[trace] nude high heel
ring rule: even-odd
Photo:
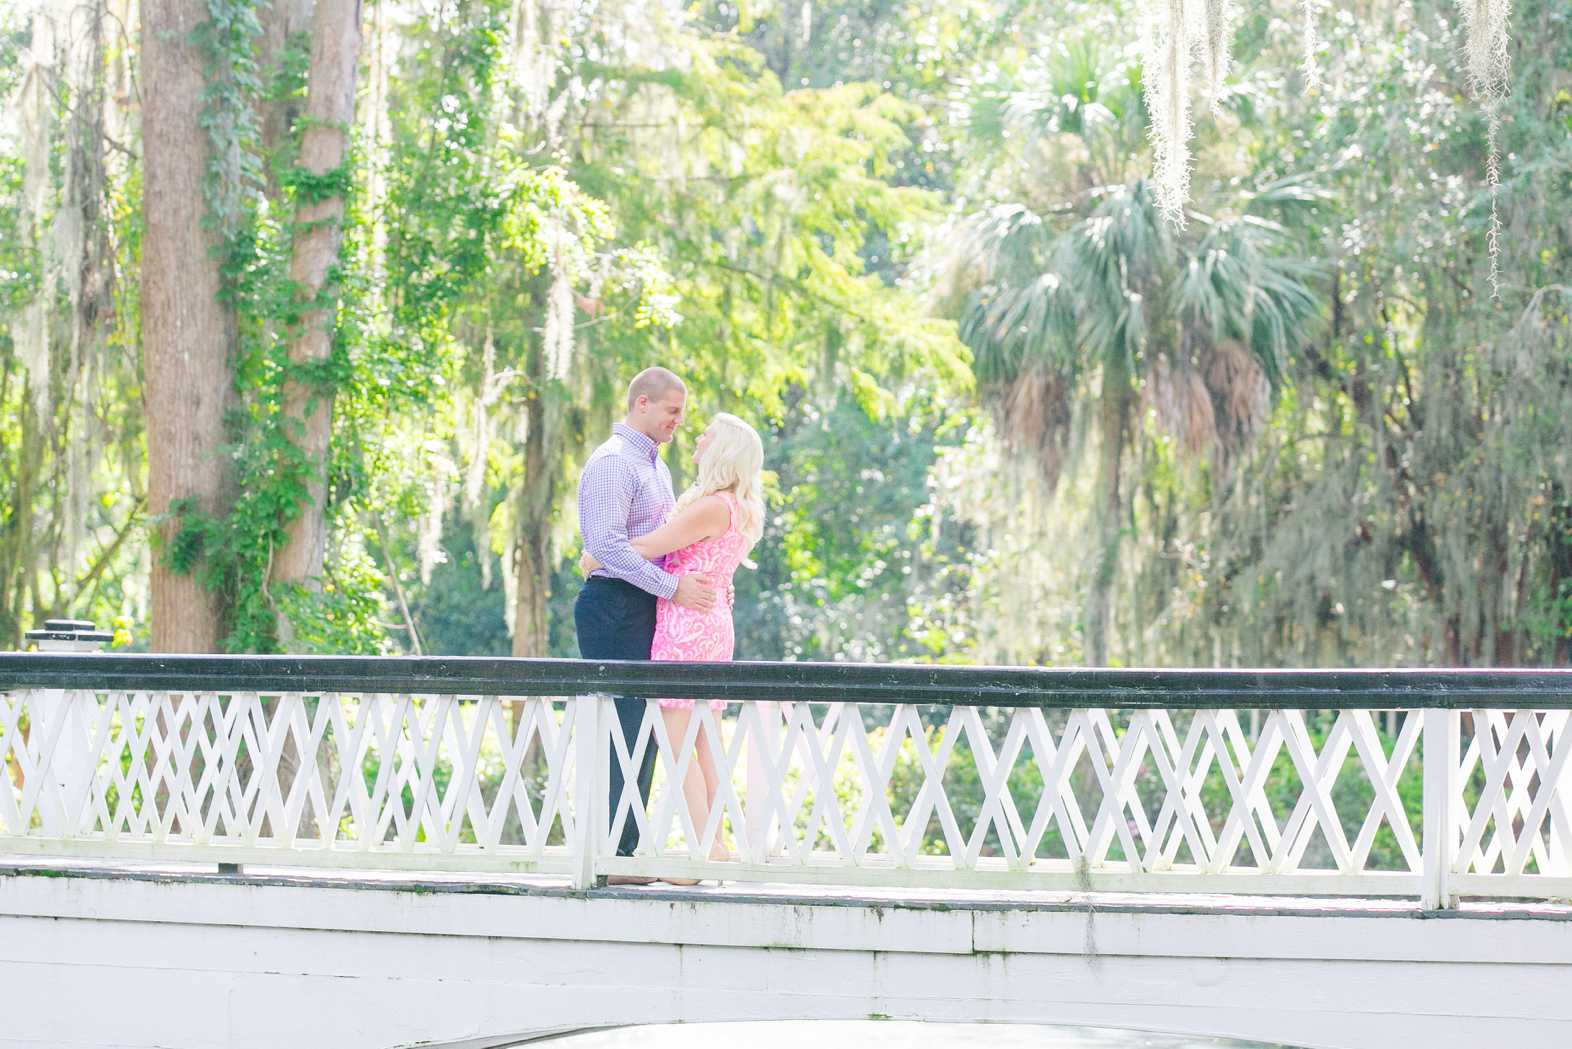
[[[718,842],[713,845],[708,858],[712,862],[732,862],[733,858],[731,852],[722,844]],[[725,879],[715,878],[717,887],[723,887],[726,883]]]

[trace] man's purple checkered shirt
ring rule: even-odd
[[[579,486],[579,514],[584,547],[603,566],[591,575],[623,579],[659,597],[672,598],[677,588],[678,578],[663,571],[665,557],[648,562],[633,550],[629,541],[658,529],[675,503],[670,472],[658,456],[656,441],[623,423],[614,423],[612,436],[592,453],[584,469]]]

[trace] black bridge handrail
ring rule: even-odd
[[[570,696],[601,692],[631,696],[827,702],[915,703],[924,705],[1071,708],[1353,709],[1494,708],[1572,709],[1572,669],[1157,669],[1153,670],[786,662],[683,663],[468,657],[0,653],[0,690],[47,688],[155,692],[324,692],[486,696]]]

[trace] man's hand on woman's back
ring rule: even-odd
[[[716,600],[716,590],[710,585],[708,576],[703,573],[679,576],[677,590],[672,599],[673,603],[685,608],[700,612],[708,612],[714,607]]]

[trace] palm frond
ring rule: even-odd
[[[1104,376],[1146,377],[1143,400],[1189,456],[1211,449],[1219,468],[1226,472],[1264,426],[1290,347],[1302,339],[1317,315],[1315,299],[1305,280],[1310,264],[1287,253],[1291,238],[1284,226],[1253,214],[1217,220],[1193,214],[1199,237],[1181,246],[1160,212],[1153,186],[1144,179],[1108,190],[1092,213],[1050,243],[1043,219],[1020,205],[998,206],[971,221],[964,249],[987,281],[969,294],[959,334],[975,354],[975,372],[1009,446],[1036,457],[1045,482],[1056,484],[1074,428],[1072,411],[1079,375],[1100,369]],[[1265,207],[1324,199],[1310,182],[1285,182],[1256,194]]]
[[[971,218],[962,228],[955,247],[957,254],[972,261],[987,282],[1020,283],[1029,280],[1041,272],[1051,249],[1050,231],[1041,217],[1024,205],[1011,203],[996,205]]]
[[[1251,443],[1267,421],[1270,409],[1272,388],[1257,356],[1236,340],[1229,339],[1216,344],[1207,356],[1204,380],[1213,402],[1217,442],[1217,461],[1222,472],[1229,470],[1237,454]]]
[[[1151,321],[1151,295],[1157,290],[1172,253],[1172,240],[1167,226],[1160,219],[1149,184],[1144,179],[1112,192],[1089,217],[1064,236],[1055,255],[1055,269],[1074,295],[1078,317],[1078,341],[1087,352],[1106,361],[1120,355],[1133,365],[1144,349]]]
[[[1274,218],[1286,228],[1297,230],[1304,229],[1312,224],[1319,209],[1330,204],[1336,195],[1329,189],[1319,184],[1314,173],[1303,173],[1276,180],[1256,190],[1242,194],[1245,213],[1264,218]]]
[[[1050,241],[1042,218],[1021,205],[999,205],[972,219],[963,234],[957,251],[972,262],[983,283],[968,295],[959,326],[959,335],[974,353],[974,370],[981,384],[1013,383],[1020,374],[1038,362],[1063,362],[1074,327],[1073,305],[1057,275],[1047,269]]]
[[[992,285],[971,293],[959,327],[960,338],[974,351],[974,370],[980,382],[1010,382],[1034,363],[1060,364],[1070,351],[1070,335],[1075,329],[1073,304],[1058,276],[1052,273],[1044,273],[1022,285]]]
[[[1029,144],[1051,135],[1066,134],[1080,138],[1089,152],[1097,156],[1128,156],[1140,151],[1145,139],[1147,119],[1138,65],[1097,37],[1085,36],[1065,40],[1047,54],[1041,66],[1024,77],[1025,86],[1011,93],[987,113],[1002,128],[1009,128]]]
[[[1039,366],[1024,371],[1011,383],[1002,385],[995,391],[995,415],[1005,444],[1017,453],[1034,457],[1047,491],[1053,492],[1065,465],[1073,417],[1073,394],[1077,376],[1072,367],[1058,368]]]
[[[1218,443],[1218,430],[1213,395],[1202,376],[1188,360],[1171,361],[1167,354],[1159,354],[1148,370],[1146,384],[1143,391],[1143,406],[1155,412],[1159,422],[1177,441],[1186,455],[1199,456]]]
[[[1220,220],[1211,226],[1183,265],[1172,289],[1172,307],[1181,324],[1201,328],[1215,344],[1232,337],[1246,344],[1274,389],[1280,385],[1289,345],[1301,338],[1317,314],[1315,296],[1303,279],[1309,268],[1306,262],[1277,252],[1285,233],[1281,226],[1253,216]]]

